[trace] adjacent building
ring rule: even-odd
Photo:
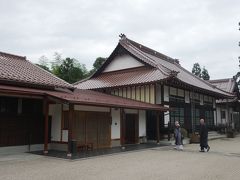
[[[63,150],[67,151],[70,156],[72,151],[71,145],[74,140],[79,148],[91,148],[95,149],[102,148],[107,148],[132,143],[139,143],[146,140],[146,111],[151,110],[157,113],[163,112],[169,109],[162,106],[133,100],[105,94],[90,90],[83,90],[77,89],[72,85],[62,80],[50,73],[31,63],[24,57],[0,52],[0,147],[0,151],[7,151],[11,147],[17,148],[21,151],[44,149],[45,154],[50,149]]]
[[[236,78],[225,78],[227,79],[222,79],[210,80],[209,82],[213,85],[223,90],[224,91],[232,94],[236,96],[235,97],[231,99],[220,99],[216,101],[216,114],[217,118],[216,125],[220,127],[226,127],[230,126],[235,129],[240,130],[240,118],[239,114],[240,110],[239,97],[240,97],[239,90],[237,83],[235,79]]]

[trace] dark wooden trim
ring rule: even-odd
[[[157,83],[155,83],[154,86],[154,92],[155,90],[154,95],[154,103],[155,105],[157,101],[156,100],[157,93],[156,89]]]
[[[58,141],[51,141],[51,143],[62,144],[68,144],[68,142]]]
[[[113,121],[112,114],[112,108],[110,108],[109,121],[109,125],[110,123],[109,128],[109,135],[108,139],[109,143],[109,147],[111,147],[111,142],[112,128]]]
[[[68,117],[69,122],[68,135],[68,145],[69,143],[68,148],[68,154],[69,154],[73,153],[70,151],[72,151],[70,147],[71,142],[74,137],[74,135],[72,131],[73,127],[73,118],[74,108],[74,104],[69,104],[69,119]]]
[[[137,115],[137,119],[135,121],[135,143],[139,143],[139,122],[140,124],[139,117],[139,111],[138,109]]]
[[[156,114],[157,118],[156,116],[156,131],[157,143],[161,142],[160,141],[160,121],[159,117],[160,115],[158,111]]]
[[[64,117],[63,112],[64,114],[63,108],[63,104],[61,104],[61,129],[60,133],[61,131],[60,137],[61,143],[62,141],[62,135],[63,131],[62,133],[63,129]]]
[[[125,141],[124,138],[125,140],[124,129],[125,131],[124,124],[124,113],[123,108],[120,108],[120,141],[121,145],[124,145]]]
[[[33,93],[27,92],[23,92],[19,91],[17,92],[13,91],[13,92],[10,90],[0,90],[0,96],[16,97],[20,98],[24,98],[37,99],[44,99],[42,95],[42,94]],[[32,94],[34,95],[31,95]]]
[[[47,154],[48,152],[48,135],[49,137],[48,132],[49,134],[48,127],[48,121],[49,115],[48,117],[49,113],[49,106],[47,97],[45,97],[44,100],[44,108],[45,124],[45,128],[44,132],[45,130],[44,137],[44,154]]]
[[[165,104],[164,103],[164,86],[165,85],[161,84],[161,105]]]
[[[119,141],[120,140],[121,142],[121,138],[113,138],[115,139],[111,139],[111,141]]]

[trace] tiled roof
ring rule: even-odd
[[[0,92],[2,93],[6,93],[11,94],[11,93],[24,95],[25,94],[29,95],[46,96],[56,98],[70,103],[88,105],[102,106],[111,107],[120,107],[136,109],[156,110],[159,111],[166,111],[169,109],[162,106],[136,101],[129,99],[123,98],[102,93],[90,90],[85,90],[75,89],[72,93],[71,91],[67,92],[55,91],[36,89],[23,87],[19,87],[6,85],[0,85]]]
[[[223,79],[209,80],[209,82],[220,89],[221,89],[227,92],[232,93],[234,92],[234,90],[236,83],[234,79],[232,78],[226,78],[228,79]]]
[[[54,88],[65,88],[74,89],[74,87],[70,84],[52,74],[33,64],[27,60],[26,61],[26,57],[19,56],[0,52],[0,81],[3,83],[8,83],[22,85],[37,87]]]
[[[177,59],[174,59],[149,48],[129,39],[123,36],[120,40],[118,45],[108,59],[98,71],[91,77],[89,79],[75,84],[75,87],[82,89],[88,89],[105,88],[109,87],[127,85],[143,83],[153,82],[165,80],[167,78],[175,77],[180,81],[190,86],[195,87],[208,92],[218,94],[218,96],[225,96],[232,97],[232,94],[224,91],[214,86],[208,82],[201,79],[191,73],[182,67]],[[127,70],[126,72],[122,71],[118,71],[112,72],[102,73],[106,67],[114,58],[118,51],[123,51],[123,50],[137,59],[142,62],[148,65],[149,68],[143,69],[145,68],[134,69],[130,72]]]
[[[162,73],[159,69],[155,68],[149,68],[145,67],[147,68],[133,69],[126,71],[108,73],[104,73],[100,75],[95,78],[90,78],[89,80],[83,81],[76,86],[77,87],[81,89],[93,89],[109,87],[114,87],[130,85],[135,85],[154,82],[159,80],[160,78],[163,79],[167,78],[168,76]]]

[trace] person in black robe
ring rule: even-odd
[[[201,148],[200,152],[205,152],[204,149],[206,149],[208,153],[209,149],[210,151],[210,146],[208,144],[208,130],[206,125],[204,119],[200,119],[200,133],[199,131],[200,139],[200,148]]]

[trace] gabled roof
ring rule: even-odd
[[[179,64],[179,61],[156,51],[127,38],[125,35],[122,35],[117,46],[110,56],[100,69],[88,79],[75,84],[75,87],[82,89],[92,89],[113,87],[118,86],[136,84],[134,85],[141,84],[151,82],[163,81],[171,78],[176,79],[180,82],[185,84],[219,96],[232,97],[232,94],[221,90],[208,82],[201,79],[185,69]],[[147,66],[144,68],[138,68],[130,70],[123,71],[107,72],[103,72],[106,67],[111,63],[118,54],[124,54],[125,52]]]
[[[232,78],[228,78],[224,79],[219,79],[213,80],[209,80],[209,82],[220,89],[221,89],[225,91],[230,93],[234,93],[234,92],[236,85],[236,81]]]
[[[6,84],[13,84],[21,86],[29,86],[33,87],[53,89],[54,88],[63,88],[74,89],[74,87],[70,84],[52,74],[33,64],[27,60],[26,61],[26,57],[19,56],[6,53],[2,52],[0,52],[0,82]]]
[[[103,106],[108,107],[119,107],[135,109],[153,110],[160,111],[165,111],[169,110],[168,108],[158,105],[151,104],[137,101],[133,100],[105,94],[98,92],[89,90],[85,90],[75,89],[72,93],[71,91],[67,92],[50,90],[36,89],[34,88],[20,87],[5,85],[0,85],[0,93],[5,93],[8,95],[13,94],[28,95],[41,96],[51,98],[55,98],[66,103],[71,103],[85,105]]]

